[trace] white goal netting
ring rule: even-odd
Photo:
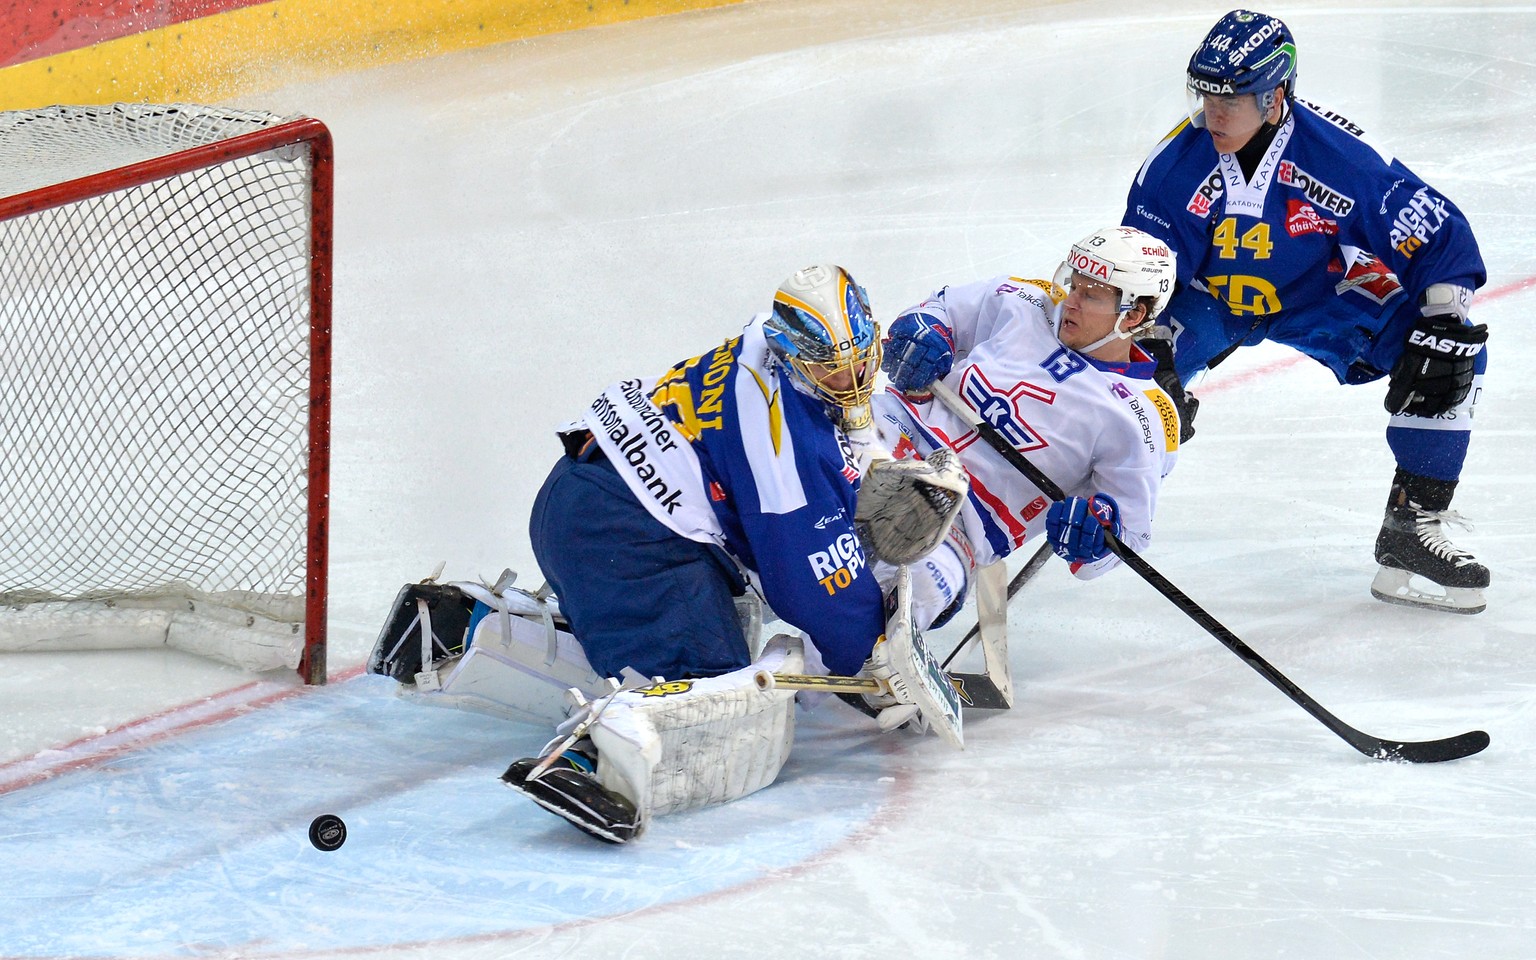
[[[312,150],[302,142],[246,143],[285,125],[282,117],[210,107],[119,104],[0,113],[0,270],[0,568],[0,649],[179,643],[257,670],[297,665],[315,636],[303,630],[314,565],[311,492],[317,465],[311,446],[314,360],[311,349],[316,255]]]

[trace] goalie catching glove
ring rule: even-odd
[[[958,458],[951,450],[942,449],[921,460],[880,460],[873,463],[861,484],[857,500],[855,528],[866,551],[876,558],[892,565],[909,564],[933,551],[944,539],[968,492],[968,478]]]

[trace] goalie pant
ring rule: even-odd
[[[1161,483],[1176,463],[1181,429],[1174,401],[1151,379],[1156,364],[1134,346],[1130,363],[1096,360],[1065,347],[1056,337],[1049,323],[1049,282],[1004,276],[943,289],[911,309],[952,330],[957,360],[943,381],[1071,496],[1112,495],[1119,506],[1124,542],[1139,554],[1151,544],[1152,520]],[[958,451],[971,485],[955,524],[964,536],[950,541],[951,549],[969,548],[965,570],[999,561],[1044,532],[1049,499],[996,451],[979,440],[970,424],[937,400],[921,400],[889,390],[874,399],[881,436],[898,457],[923,456],[947,446]],[[1081,579],[1094,579],[1120,563],[1113,554],[1091,564],[1072,564],[1072,571]]]

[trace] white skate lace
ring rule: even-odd
[[[1416,531],[1421,544],[1428,550],[1443,559],[1453,563],[1458,567],[1477,562],[1471,554],[1457,547],[1446,539],[1442,531],[1442,524],[1468,531],[1474,530],[1473,524],[1456,511],[1448,510],[1438,512],[1416,509]]]

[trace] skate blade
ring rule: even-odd
[[[1482,588],[1468,588],[1446,587],[1435,584],[1443,593],[1430,592],[1413,585],[1413,576],[1409,571],[1382,566],[1378,571],[1371,586],[1371,594],[1378,599],[1388,603],[1461,614],[1477,614],[1487,609]],[[1420,577],[1421,582],[1433,583]]]

